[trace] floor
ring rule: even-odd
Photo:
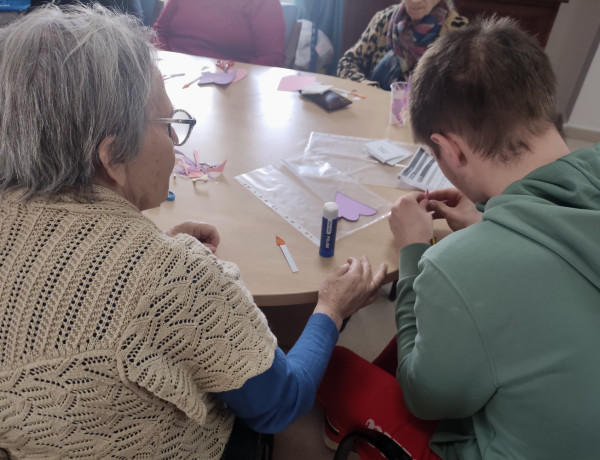
[[[372,305],[363,309],[353,316],[340,336],[338,344],[348,347],[366,359],[373,360],[395,334],[394,313],[394,303],[387,298],[391,285],[386,285],[381,290],[379,299]],[[274,460],[332,460],[334,453],[325,446],[322,439],[323,413],[317,402],[311,411],[299,419],[281,433],[275,436],[274,455]],[[571,151],[592,145],[592,143],[573,139],[567,139],[567,145]],[[360,460],[356,454],[351,454],[350,460]]]

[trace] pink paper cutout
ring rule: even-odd
[[[236,74],[234,79],[231,83],[235,83],[241,80],[248,75],[248,70],[244,68],[239,68],[234,70],[235,74]]]
[[[373,215],[378,212],[376,209],[357,201],[345,195],[340,192],[336,191],[335,201],[338,205],[339,209],[338,216],[350,221],[355,221],[359,219],[360,215],[369,216]]]
[[[220,85],[227,85],[233,82],[236,76],[237,72],[233,71],[229,72],[215,72],[217,73],[209,72],[205,72],[198,81],[198,85],[208,84],[212,83]]]
[[[175,150],[176,162],[173,172],[190,178],[199,179],[214,179],[220,175],[223,171],[227,160],[220,164],[213,164],[201,163],[199,160],[199,156],[198,151],[194,150],[193,154],[194,156],[194,160],[191,159],[181,152],[182,151]]]
[[[317,77],[308,75],[289,75],[281,78],[279,85],[277,89],[280,91],[298,91],[315,82]]]

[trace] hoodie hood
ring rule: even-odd
[[[483,219],[507,228],[528,238],[554,252],[600,289],[600,143],[592,147],[576,151],[534,171],[521,180],[512,184],[500,195],[489,200],[485,206]]]

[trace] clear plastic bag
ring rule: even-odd
[[[403,165],[392,165],[383,164],[365,153],[363,149],[365,144],[375,141],[377,139],[334,135],[316,132],[312,132],[303,156],[316,160],[321,159],[328,161],[346,175],[362,184],[392,187],[399,187],[398,175],[404,167]],[[392,142],[415,153],[419,146],[415,144],[397,142]]]
[[[384,165],[363,153],[363,145],[375,139],[341,136],[312,132],[304,154],[284,159],[282,165],[272,165],[239,175],[235,179],[317,245],[319,244],[323,203],[334,200],[337,191],[376,210],[376,214],[369,216],[361,215],[357,221],[339,220],[337,230],[337,238],[340,239],[388,216],[392,205],[386,200],[369,189],[364,184],[395,187],[399,185],[398,174],[403,167]],[[404,144],[409,148],[416,150],[418,146],[411,144]]]

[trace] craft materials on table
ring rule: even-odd
[[[233,60],[221,59],[217,59],[216,64],[217,67],[223,70],[224,73],[228,73],[229,69],[235,65],[235,63]]]
[[[351,221],[357,221],[361,215],[366,216],[370,216],[376,214],[377,210],[367,205],[349,197],[346,195],[338,191],[335,196],[335,202],[339,208],[338,215],[341,218]]]
[[[308,75],[289,75],[281,78],[278,88],[277,87],[278,91],[286,91],[295,92],[299,91],[316,82],[316,76]]]
[[[406,124],[408,118],[409,102],[410,81],[408,82],[395,82],[391,84],[391,93],[390,116],[390,124],[402,126]]]
[[[298,269],[289,251],[285,242],[281,237],[277,236],[276,237],[276,242],[277,244],[281,249],[290,268],[293,273],[299,272],[298,271]]]
[[[234,177],[239,183],[316,245],[320,243],[321,223],[316,210],[322,209],[324,202],[336,201],[344,205],[343,218],[338,222],[337,233],[338,240],[385,218],[390,213],[391,203],[372,191],[366,184],[389,187],[410,187],[398,182],[398,176],[402,167],[385,165],[367,155],[364,151],[365,144],[378,141],[379,139],[344,136],[325,133],[312,132],[303,154],[292,155],[282,160],[283,165],[269,165]],[[412,143],[392,142],[393,145],[401,147],[410,152],[416,152],[421,146]]]
[[[333,158],[327,155],[300,155],[283,160],[284,165],[275,166],[271,165],[236,176],[236,180],[305,236],[318,246],[320,242],[321,228],[320,212],[324,202],[334,201],[337,191],[355,202],[353,209],[360,208],[357,219],[352,213],[348,215],[355,220],[341,219],[337,228],[337,239],[342,238],[385,218],[390,212],[391,204],[368,188],[332,164],[332,160],[352,160],[351,169],[359,173],[366,167],[388,168],[394,172],[388,185],[393,187],[397,182],[397,169],[393,167],[385,167],[365,156],[360,145],[356,153],[362,158]],[[366,215],[369,208],[377,211],[371,215]],[[343,161],[339,166],[344,167]]]
[[[339,208],[337,202],[328,202],[324,204],[323,210],[321,232],[321,236],[319,248],[319,256],[328,258],[334,255],[336,235],[337,231],[338,214]]]
[[[183,76],[186,74],[184,73],[178,73],[174,74],[168,75],[163,75],[163,81],[165,81],[171,78],[173,78]]]
[[[333,87],[332,90],[335,91],[348,98],[352,97],[353,100],[359,100],[364,99],[367,97],[360,94],[354,90],[347,90]]]
[[[335,91],[331,90],[331,85],[327,85],[317,82],[315,82],[305,87],[299,91],[302,96],[318,105],[329,112],[338,110],[352,103],[351,100]]]
[[[200,80],[204,74],[204,71],[208,69],[208,66],[204,66],[199,70],[202,72],[198,77],[191,81],[183,85],[183,89],[190,87],[193,84]]]
[[[194,182],[198,180],[207,181],[210,179],[215,179],[221,175],[225,167],[227,160],[220,164],[209,164],[201,162],[200,163],[198,151],[194,150],[193,153],[194,158],[193,160],[179,150],[175,150],[176,160],[175,166],[173,172],[183,177],[190,179]]]
[[[236,76],[236,71],[231,72],[215,72],[217,73],[209,72],[205,72],[200,78],[197,83],[198,85],[215,84],[219,85],[224,86],[228,85],[233,82]]]
[[[452,183],[446,178],[436,162],[434,157],[428,153],[425,149],[419,148],[411,161],[397,177],[405,184],[424,190],[436,190],[453,187]]]
[[[414,151],[410,149],[384,139],[366,143],[364,146],[364,152],[381,162],[391,165],[394,165],[413,155]]]

